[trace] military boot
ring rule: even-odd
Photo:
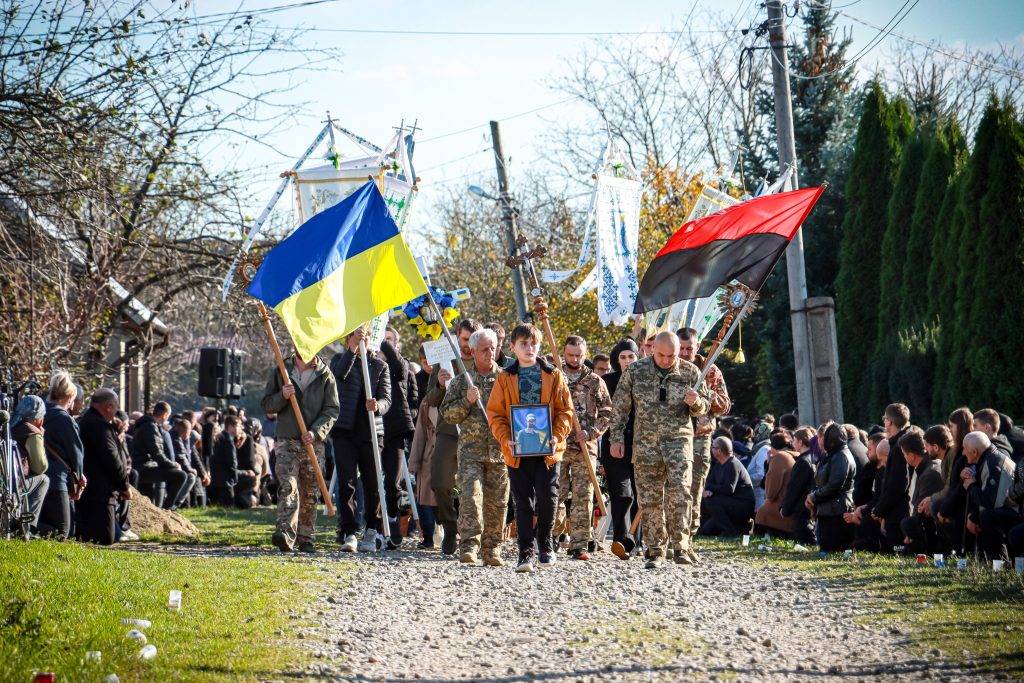
[[[488,549],[483,552],[483,561],[486,566],[500,567],[505,564],[497,549]]]
[[[441,546],[441,553],[445,555],[454,555],[457,549],[458,542],[457,525],[453,522],[443,522],[442,525],[444,532],[443,540]]]

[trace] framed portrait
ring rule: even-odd
[[[510,420],[512,427],[514,447],[514,455],[518,457],[543,456],[553,455],[553,449],[550,443],[552,437],[551,426],[551,414],[550,407],[546,404],[523,404],[512,406]]]

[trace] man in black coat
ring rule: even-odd
[[[871,513],[873,519],[881,525],[884,537],[881,548],[882,552],[892,552],[895,546],[902,545],[903,534],[899,524],[911,513],[909,492],[910,478],[910,469],[899,446],[899,440],[910,430],[910,411],[904,404],[894,403],[886,407],[883,417],[883,425],[889,445],[889,451],[881,494]]]
[[[400,343],[395,328],[388,327],[380,348],[380,357],[387,365],[391,390],[391,405],[384,417],[384,447],[381,454],[385,488],[385,500],[389,518],[392,543],[397,546],[401,541],[398,522],[401,493],[404,483],[404,472],[402,468],[415,428],[414,418],[418,401],[418,392],[414,375],[407,360],[400,355]]]
[[[714,440],[711,450],[712,456],[718,464],[709,474],[704,488],[701,515],[703,521],[698,532],[702,535],[738,536],[750,532],[750,527],[755,511],[755,499],[751,480],[746,469],[733,454],[733,443],[728,437],[719,437]]]
[[[899,446],[908,464],[912,469],[910,488],[911,509],[916,511],[921,501],[941,491],[944,486],[940,462],[931,458],[925,447],[925,442],[922,436],[915,432],[910,432],[901,438]],[[908,554],[934,553],[938,544],[934,520],[930,517],[915,512],[901,522],[901,527],[904,537],[903,543]]]
[[[602,438],[601,442],[599,462],[604,471],[611,507],[613,539],[612,551],[621,559],[628,559],[636,540],[629,537],[629,525],[626,520],[628,514],[635,518],[638,513],[632,460],[633,448],[634,415],[631,413],[626,423],[624,431],[624,458],[612,458],[610,454],[610,438]],[[615,391],[625,369],[639,358],[639,346],[631,339],[624,339],[614,346],[610,354],[611,372],[603,376],[609,395],[614,396]]]
[[[844,515],[844,522],[855,526],[852,545],[852,549],[878,551],[881,546],[881,526],[871,516],[871,512],[877,503],[883,488],[886,464],[889,452],[889,442],[880,431],[868,435],[868,450],[869,464],[862,471],[859,479],[854,483],[854,510]]]
[[[1019,427],[1015,426],[1010,416],[1004,413],[999,413],[1000,422],[999,433],[1006,438],[1011,447],[1013,461],[1019,465],[1024,456],[1024,431]]]
[[[151,414],[142,416],[134,425],[131,456],[134,469],[139,473],[139,487],[150,485],[155,486],[162,482],[166,485],[166,496],[164,500],[164,508],[175,510],[188,493],[187,485],[189,478],[175,460],[173,449],[168,452],[164,434],[163,424],[170,415],[170,407],[165,401],[158,401],[154,406]]]
[[[96,391],[91,398],[89,409],[78,419],[84,454],[84,470],[89,482],[77,504],[79,537],[84,541],[111,546],[116,540],[115,515],[118,500],[131,500],[128,471],[123,460],[116,427],[112,422],[119,407],[117,394],[113,390],[104,388]]]
[[[994,445],[986,433],[976,430],[965,437],[963,447],[967,465],[959,474],[967,500],[966,530],[976,537],[979,549],[986,557],[1008,559],[1005,544],[1004,529],[994,522],[993,515],[1005,507],[1014,483],[1015,467],[1012,459]]]
[[[234,415],[228,415],[225,419],[224,429],[215,441],[210,464],[210,471],[209,502],[220,505],[231,507],[235,505],[235,488],[242,473],[238,465],[237,443],[239,428],[239,418]]]
[[[337,536],[342,551],[353,552],[358,548],[362,552],[376,551],[377,535],[383,533],[377,474],[373,454],[371,439],[376,439],[381,448],[384,434],[383,417],[391,408],[391,387],[388,366],[368,351],[367,360],[371,385],[368,400],[363,378],[362,361],[359,356],[360,343],[366,339],[367,327],[360,327],[346,337],[346,349],[331,359],[330,370],[336,381],[340,413],[331,430],[339,489],[338,522]],[[357,473],[362,482],[366,531],[361,543],[357,546],[356,489]],[[372,430],[368,413],[373,419]]]

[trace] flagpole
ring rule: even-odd
[[[367,416],[369,421],[371,437],[371,442],[377,478],[377,484],[383,531],[384,538],[390,539],[390,526],[385,497],[385,490],[380,450],[380,446],[378,442],[376,424],[374,413],[367,409]],[[365,393],[367,401],[374,399],[367,357],[367,349],[365,341],[361,340],[359,346]],[[368,518],[371,511],[367,511]]]
[[[278,369],[284,386],[291,383],[281,350],[272,326],[269,314],[266,307],[262,301],[257,300],[257,306],[270,344],[273,351]],[[335,516],[335,511],[328,488],[324,479],[312,444],[304,442],[304,448],[312,466],[320,492],[323,498],[328,516]],[[300,434],[303,435],[307,433],[307,428],[296,397],[293,393],[289,398],[290,403]]]
[[[445,338],[453,350],[456,360],[458,366],[463,375],[465,375],[468,387],[473,387],[474,385],[466,367],[462,359],[460,350],[449,330],[438,305],[432,296],[428,288],[426,296],[431,307],[437,317]],[[482,398],[478,398],[476,403],[487,422],[487,412],[482,402]]]

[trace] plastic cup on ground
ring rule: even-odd
[[[120,683],[120,679],[116,673],[110,673],[103,679],[105,683]]]
[[[996,559],[992,561],[992,568],[993,572],[1001,572],[1004,567],[1004,561]]]
[[[916,554],[916,564],[919,566],[923,566],[927,564],[927,556],[924,554]]]
[[[843,555],[844,559],[849,560],[852,558],[853,554],[853,550],[851,549],[845,549]]]
[[[121,624],[135,627],[141,629],[150,628],[152,625],[151,621],[143,619],[131,618],[123,618]]]
[[[745,547],[749,546],[750,542],[750,535],[743,535],[742,537],[741,544],[744,548]]]
[[[140,650],[138,654],[138,658],[144,661],[150,661],[156,657],[157,649],[153,644],[148,644]]]
[[[167,605],[168,609],[175,611],[180,610],[182,601],[182,592],[179,590],[170,590]]]
[[[944,568],[945,564],[944,555],[940,553],[937,553],[933,555],[934,565],[937,568]]]
[[[55,673],[51,672],[37,672],[32,679],[33,683],[56,683],[57,678]]]
[[[126,634],[126,638],[137,641],[140,645],[144,645],[148,642],[147,638],[145,634],[138,630],[133,629]]]
[[[795,550],[793,551],[802,552],[806,552],[810,549],[800,544],[795,544],[793,548]]]
[[[966,570],[968,566],[968,562],[967,558],[958,558],[957,561],[957,569],[961,571]]]
[[[88,662],[100,662],[102,658],[102,653],[99,651],[87,651],[84,659]]]

